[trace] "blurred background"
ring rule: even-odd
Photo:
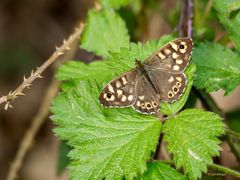
[[[73,31],[80,21],[84,21],[87,15],[87,11],[94,6],[93,0],[40,0],[36,1],[26,0],[2,0],[0,3],[0,96],[8,94],[9,90],[13,90],[23,81],[23,75],[29,76],[32,69],[34,69],[39,66],[55,51],[55,47],[61,45],[64,38],[66,39]],[[54,73],[54,68],[50,67],[43,74],[44,78],[36,80],[30,90],[25,91],[26,95],[15,100],[13,104],[14,108],[5,111],[3,105],[0,105],[0,180],[5,179],[11,164],[14,158],[19,145],[20,141],[38,110],[47,87]],[[141,7],[137,7],[138,18],[134,20],[134,13],[127,8],[118,10],[120,14],[127,22],[132,41],[145,41],[151,39],[156,39],[166,34],[176,31],[177,23],[179,20],[179,5],[176,0],[153,0],[147,1],[141,0]],[[54,127],[53,123],[47,118],[37,135],[31,148],[24,160],[20,170],[18,179],[25,180],[38,180],[43,179],[47,180],[68,179],[67,171],[58,176],[56,172],[58,155],[59,141],[54,135],[52,131]],[[240,104],[240,89],[238,88],[229,96],[223,96],[224,92],[220,91],[213,94],[219,106],[225,111],[229,111],[237,108]],[[73,59],[89,62],[99,58],[93,54],[78,48]],[[238,165],[226,144],[224,144],[224,155],[221,161],[228,166],[233,166]],[[221,32],[214,34],[208,32],[213,39],[221,36]]]

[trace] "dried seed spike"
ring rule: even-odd
[[[33,85],[30,83],[29,84],[26,84],[26,87],[30,88],[29,87]]]
[[[34,71],[32,69],[31,74],[32,77],[34,75]]]
[[[57,52],[59,49],[60,48],[56,46],[55,48]]]
[[[64,44],[66,44],[66,40],[64,38],[63,43]]]
[[[39,73],[38,78],[42,78],[44,77],[40,74]]]
[[[23,81],[25,82],[27,79],[24,74]]]
[[[64,52],[58,52],[57,55],[59,56],[64,54]]]
[[[10,91],[8,94],[8,96],[12,96],[10,95],[14,94]]]
[[[5,110],[8,110],[9,104],[9,102],[7,102],[4,107]]]
[[[25,94],[21,92],[19,92],[18,95],[25,96]]]

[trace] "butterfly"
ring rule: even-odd
[[[184,72],[189,62],[192,53],[193,45],[191,38],[183,37],[185,38],[179,38],[168,43],[158,50],[153,54],[146,59],[143,63],[137,60],[136,61],[136,68],[129,71],[114,79],[107,84],[100,94],[99,100],[102,105],[106,107],[131,107],[138,112],[145,114],[153,114],[157,113],[160,109],[160,102],[166,102],[171,103],[178,100],[184,92],[187,82],[186,76]]]

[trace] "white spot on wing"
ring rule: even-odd
[[[138,96],[141,101],[145,100],[144,99],[144,96]]]
[[[109,91],[115,93],[115,92],[112,86],[110,85],[109,84],[108,89]]]
[[[123,85],[126,85],[127,83],[127,81],[125,77],[120,78],[122,79],[123,83]]]
[[[133,99],[133,95],[129,95],[128,98],[129,101],[132,101]]]
[[[126,97],[124,94],[121,99],[122,102],[125,102],[127,98]]]
[[[116,86],[117,88],[121,87],[121,82],[119,81],[116,82]]]
[[[178,48],[177,44],[173,43],[170,43],[170,45],[171,45],[173,49],[177,51],[178,49]]]
[[[159,51],[158,56],[162,59],[166,58],[166,56],[165,56],[160,52]]]
[[[178,64],[182,64],[184,62],[180,59],[177,59],[176,62]]]
[[[173,82],[174,80],[173,76],[171,76],[168,80],[169,82]]]
[[[176,59],[177,58],[180,56],[175,52],[172,53],[172,58]]]
[[[177,65],[174,65],[173,68],[173,70],[177,71],[178,70],[181,68]]]

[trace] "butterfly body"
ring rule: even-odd
[[[162,101],[171,103],[179,99],[183,93],[185,89],[187,81],[184,71],[188,64],[192,51],[192,40],[189,38],[179,38],[167,44],[157,51],[143,62],[136,60],[136,68],[129,71],[117,78],[113,80],[104,88],[99,97],[100,102],[103,106],[110,107],[128,107],[130,106],[137,111],[144,114],[153,114],[158,112],[160,108],[160,102]]]

